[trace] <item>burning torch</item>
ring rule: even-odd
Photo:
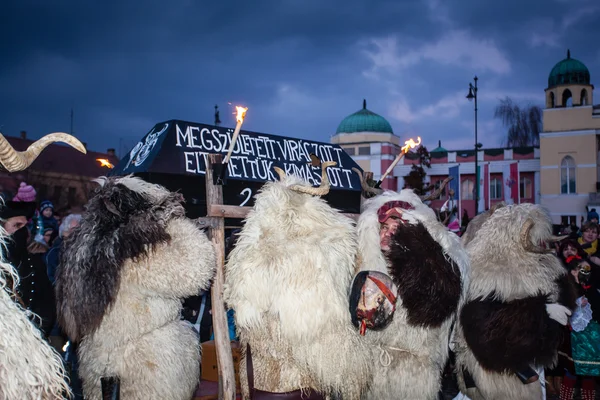
[[[422,138],[418,137],[418,142],[415,142],[412,138],[406,141],[405,142],[405,146],[402,147],[400,153],[393,162],[388,168],[384,174],[378,181],[375,186],[375,188],[379,188],[384,179],[391,173],[393,169],[405,155],[410,149],[412,149],[421,144],[421,139]]]
[[[223,162],[219,167],[221,168],[220,172],[217,176],[216,185],[223,185],[225,178],[228,165],[229,162],[242,125],[248,109],[247,107],[236,106],[236,117],[237,123],[233,134],[228,152]]]

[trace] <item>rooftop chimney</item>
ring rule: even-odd
[[[27,139],[27,135],[26,131],[22,130],[24,131],[20,131],[20,138],[23,139]]]
[[[107,150],[107,155],[111,156],[115,156],[115,150],[114,148],[110,148],[108,149]]]

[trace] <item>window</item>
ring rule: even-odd
[[[38,198],[42,200],[46,199],[48,194],[48,186],[45,184],[42,184],[38,185],[38,191],[37,189]]]
[[[561,194],[576,194],[576,168],[574,159],[570,156],[565,156],[561,163]]]
[[[502,190],[503,184],[501,179],[496,178],[492,178],[490,182],[490,199],[494,200],[498,200],[502,199]]]
[[[561,216],[561,222],[563,226],[567,226],[571,224],[575,224],[577,223],[576,218],[576,216]]]
[[[565,107],[572,107],[572,94],[570,90],[569,89],[565,89],[562,95],[562,106]]]
[[[68,202],[70,206],[71,206],[75,205],[76,199],[76,188],[70,187],[69,186],[68,193]]]
[[[580,99],[580,105],[584,106],[587,105],[587,91],[584,89],[582,89]]]
[[[59,203],[61,197],[62,191],[62,187],[60,186],[54,186],[54,192],[52,198],[53,196],[53,202],[58,203]]]
[[[370,155],[370,146],[362,146],[364,147],[359,147],[358,152],[359,155]]]
[[[348,155],[353,156],[356,154],[355,147],[346,147],[348,148],[344,148],[344,149]]]
[[[554,108],[555,106],[555,96],[553,92],[550,92],[549,101],[550,99],[549,105],[548,103],[549,108]]]
[[[460,195],[462,200],[473,200],[474,198],[474,181],[470,179],[468,179],[461,182],[461,191]]]
[[[520,198],[523,199],[530,199],[533,197],[532,194],[532,183],[530,179],[526,177],[522,177],[520,181]]]

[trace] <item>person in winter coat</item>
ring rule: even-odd
[[[577,255],[567,257],[567,264],[572,278],[577,284],[578,291],[577,308],[570,318],[569,323],[571,330],[571,354],[574,366],[564,378],[559,399],[569,400],[573,399],[573,394],[576,381],[575,375],[581,379],[581,394],[582,400],[595,400],[596,380],[600,375],[600,294],[597,289],[599,279],[598,272],[588,262]]]
[[[563,379],[565,375],[565,371],[574,371],[574,366],[571,354],[571,330],[569,326],[564,327],[563,339],[558,349],[558,360],[555,367],[545,369],[545,375],[547,383],[547,400],[555,400],[560,398],[561,389],[563,393],[563,398],[569,398],[567,393],[573,390],[567,385],[563,385]],[[566,239],[560,242],[557,255],[565,269],[569,270],[567,259],[571,259],[576,256],[583,260],[588,259],[588,256],[576,239]]]
[[[52,329],[56,321],[56,311],[54,291],[52,284],[47,275],[46,265],[44,259],[49,247],[36,241],[32,241],[27,248],[27,258],[22,261],[19,267],[19,274],[21,279],[18,287],[18,291],[23,301],[28,308],[41,318],[41,322],[34,317],[34,322],[42,331],[46,339],[50,334]]]
[[[56,231],[59,227],[58,220],[54,216],[54,206],[50,201],[46,200],[40,203],[39,214],[36,216],[34,226],[31,233],[35,235],[36,240],[43,241],[42,236],[46,229],[50,228]]]
[[[46,255],[47,274],[53,284],[55,281],[55,275],[59,262],[59,257],[63,239],[67,237],[74,228],[78,225],[81,218],[81,214],[70,214],[63,220],[58,230],[59,232],[58,237],[55,239],[51,248]]]
[[[598,224],[593,222],[588,222],[583,225],[581,230],[582,236],[578,240],[578,242],[588,255],[589,256],[595,256],[598,251],[598,238],[600,231]]]
[[[18,300],[25,308],[37,315],[30,317],[47,338],[56,318],[56,313],[53,288],[47,276],[43,257],[38,253],[34,255],[30,254],[28,250],[29,232],[26,225],[35,210],[35,203],[19,202],[7,202],[0,212],[3,227],[10,235],[10,239],[7,244],[7,260],[17,269],[20,281],[17,288]]]

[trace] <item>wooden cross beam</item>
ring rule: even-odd
[[[216,272],[211,293],[213,328],[216,351],[219,380],[219,400],[235,400],[236,396],[235,376],[232,352],[230,343],[225,304],[223,300],[225,248],[224,217],[210,216],[198,222],[202,226],[203,220],[208,229],[208,233],[215,246],[217,265]],[[208,154],[209,164],[206,168],[206,201],[208,210],[215,206],[223,206],[223,193],[222,186],[213,185],[213,174],[212,165],[222,163],[222,154]]]

